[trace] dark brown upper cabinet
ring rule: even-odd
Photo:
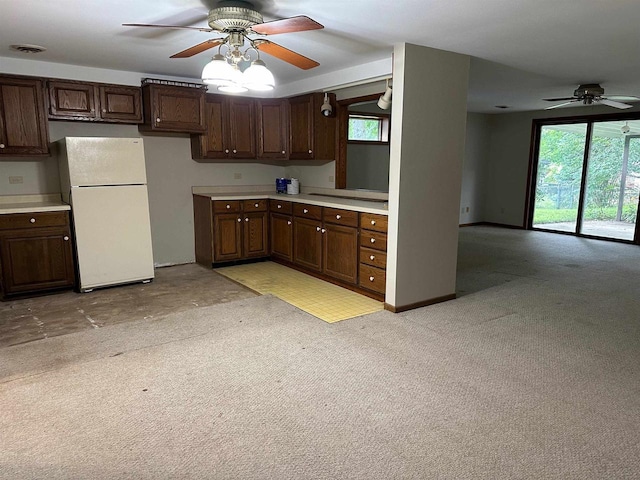
[[[204,89],[179,86],[172,86],[156,84],[148,84],[143,86],[144,123],[138,126],[141,131],[189,133],[201,133],[205,131],[205,93]]]
[[[318,92],[311,94],[295,97],[289,99],[290,110],[290,159],[311,159],[334,160],[336,156],[336,135],[337,123],[335,115],[336,109],[336,101],[335,94],[329,94],[329,100],[333,107],[333,114],[327,117],[322,114],[321,109],[324,99],[324,94]]]
[[[63,120],[78,120],[117,123],[142,123],[142,108],[141,89],[138,87],[74,81],[48,80],[49,108],[49,118]]]
[[[289,133],[288,102],[286,99],[256,99],[257,124],[258,136],[257,154],[258,158],[265,159],[287,159],[289,155],[288,148]]]
[[[44,84],[42,79],[7,76],[0,76],[0,155],[7,156],[44,156],[49,155],[49,138],[44,95]]]

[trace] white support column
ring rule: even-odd
[[[464,55],[408,44],[398,44],[394,50],[394,66],[389,191],[389,224],[386,302],[390,308],[397,311],[453,298],[455,294],[462,165],[464,153],[467,110],[466,106],[470,58]]]

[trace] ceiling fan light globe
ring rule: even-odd
[[[202,72],[202,81],[206,84],[217,86],[224,86],[232,84],[234,79],[234,69],[221,54],[216,54],[210,62],[205,65]]]
[[[253,62],[243,73],[243,85],[251,90],[260,91],[269,91],[275,89],[275,80],[273,75],[267,68],[263,61],[258,59]]]
[[[231,67],[231,75],[230,82],[227,84],[218,86],[218,91],[225,93],[243,93],[249,90],[244,86],[243,81],[243,75],[241,71],[237,68]]]

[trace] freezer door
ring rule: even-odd
[[[81,292],[98,287],[139,281],[154,278],[154,272],[148,202],[147,189],[144,185],[130,186],[90,187],[73,187],[71,194]]]
[[[69,186],[92,186],[138,184],[146,184],[146,176],[143,140],[139,138],[68,137],[62,140],[64,144],[61,157],[61,163],[67,163],[63,168],[68,168]]]

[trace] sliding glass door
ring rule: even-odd
[[[640,189],[640,120],[573,123],[546,125],[540,126],[538,151],[531,227],[537,229],[578,234],[588,236],[631,241],[635,239]]]

